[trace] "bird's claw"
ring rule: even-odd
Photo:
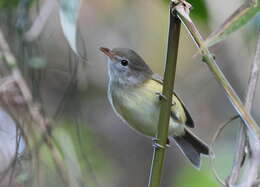
[[[167,138],[167,144],[164,146],[158,143],[159,138],[158,140],[158,138],[153,138],[152,141],[153,142],[152,145],[154,148],[159,149],[157,148],[164,149],[170,147],[169,141]]]
[[[167,100],[167,97],[160,92],[156,92],[155,94],[157,95],[160,101],[163,100]]]
[[[156,149],[160,149],[158,148],[162,149],[165,149],[165,147],[157,143],[153,143],[153,145],[152,146]]]

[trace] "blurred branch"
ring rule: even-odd
[[[16,128],[16,144],[15,151],[14,162],[12,164],[12,169],[10,174],[8,186],[12,186],[11,185],[13,181],[13,178],[15,174],[16,164],[17,166],[18,154],[21,141],[21,135],[19,134],[19,130],[20,129]]]
[[[240,170],[242,166],[246,155],[245,151],[246,145],[246,129],[245,127],[241,122],[239,132],[237,136],[237,146],[235,150],[235,154],[233,162],[232,167],[230,174],[227,179],[227,184],[228,186],[232,186],[236,184],[238,181],[240,174]]]
[[[259,76],[260,56],[260,29],[258,32],[258,38],[255,56],[251,69],[251,73],[249,79],[248,90],[245,102],[245,107],[250,113],[252,106],[256,90],[257,82]],[[250,158],[250,165],[246,172],[245,187],[251,187],[254,183],[257,177],[260,163],[260,142],[251,137],[249,133],[248,135],[249,139],[250,153],[251,153]]]
[[[0,28],[0,53],[3,61],[4,61],[11,72],[10,72],[13,82],[12,89],[6,90],[7,94],[1,93],[0,99],[1,103],[13,118],[14,120],[18,122],[19,126],[25,134],[24,135],[26,140],[29,137],[33,139],[25,141],[30,152],[34,150],[30,150],[32,146],[31,144],[36,143],[30,141],[36,141],[38,136],[43,137],[44,133],[48,135],[44,141],[50,150],[52,154],[53,159],[57,169],[65,185],[68,184],[67,181],[68,179],[66,171],[62,162],[62,158],[60,153],[54,145],[53,145],[51,137],[48,133],[50,126],[49,121],[43,117],[40,111],[40,106],[32,101],[33,99],[30,90],[19,69],[16,59],[10,50],[9,46],[2,32]],[[20,94],[22,98],[18,103],[16,98],[20,97]],[[24,124],[25,126],[20,125]]]
[[[0,174],[0,184],[4,181],[5,177],[8,177],[6,176],[10,175],[9,180],[9,187],[10,185],[15,171],[14,171],[16,166],[19,155],[18,155],[20,144],[21,139],[22,135],[19,133],[19,129],[20,128],[16,127],[16,144],[14,158],[13,157],[10,163]],[[11,170],[11,174],[10,172]]]
[[[162,94],[166,98],[161,100],[161,105],[159,119],[157,134],[157,143],[162,147],[155,147],[154,150],[153,158],[150,176],[149,183],[149,187],[159,187],[163,164],[164,160],[165,150],[165,146],[167,142],[169,123],[170,115],[170,111],[172,104],[172,95],[176,69],[179,40],[180,30],[181,23],[175,12],[172,12],[172,9],[175,4],[172,2],[170,3],[169,12],[170,16],[169,27],[168,39],[167,54],[163,86]]]
[[[254,137],[258,142],[260,139],[260,129],[252,117],[247,111],[243,105],[240,99],[228,81],[223,73],[218,66],[213,55],[211,54],[209,50],[205,45],[204,40],[196,27],[191,19],[189,15],[189,7],[185,6],[185,4],[178,4],[175,8],[175,9],[178,13],[178,17],[179,16],[191,35],[192,38],[197,45],[198,47],[201,51],[203,57],[203,61],[207,64],[209,68],[214,75],[219,84],[224,88],[226,94],[231,102],[233,106],[237,111],[241,118],[247,126],[250,132],[250,136]]]
[[[54,0],[45,0],[44,4],[41,7],[38,15],[34,21],[31,27],[24,35],[24,37],[27,42],[31,42],[38,38],[38,37],[41,33],[43,29],[46,24],[46,23],[54,8],[57,2]]]
[[[236,150],[235,157],[233,163],[232,169],[230,175],[228,179],[228,186],[232,186],[236,184],[238,182],[241,166],[245,152],[246,138],[246,129],[242,126],[241,125],[240,130],[238,137],[238,146]],[[245,107],[250,113],[252,106],[252,105],[254,98],[259,74],[260,56],[260,31],[258,31],[259,37],[257,42],[256,53],[254,60],[252,64],[250,76],[248,86],[248,90],[245,101]],[[250,169],[247,170],[249,171],[253,178],[249,177],[247,177],[247,182],[246,186],[252,186],[254,182],[254,178],[256,178],[259,165],[259,158],[253,158],[257,161],[252,162],[252,158],[250,159],[251,165]],[[251,142],[255,140],[251,140],[250,147],[252,154],[255,155],[253,154],[259,155],[260,153],[257,153],[259,148],[255,147],[259,145]],[[248,137],[249,139],[250,141],[250,137]],[[249,176],[248,172],[247,175]],[[256,156],[251,156],[254,157]]]
[[[0,49],[2,50],[2,54],[5,60],[6,64],[11,71],[11,75],[13,80],[17,85],[24,99],[24,102],[26,102],[28,109],[33,120],[37,121],[44,132],[45,132],[47,127],[45,126],[47,125],[43,117],[41,116],[39,106],[33,103],[33,99],[29,88],[27,85],[27,84],[23,78],[21,73],[16,62],[16,60],[9,48],[9,46],[5,39],[3,34],[1,30],[0,31]]]
[[[214,149],[213,149],[216,142],[219,136],[222,132],[230,123],[238,118],[239,118],[239,116],[235,116],[233,117],[221,125],[220,126],[214,135],[212,139],[210,147],[211,149],[211,159],[210,161],[212,170],[214,175],[218,182],[224,186],[226,186],[226,182],[223,181],[219,176],[216,170],[214,163],[215,156],[214,151]]]

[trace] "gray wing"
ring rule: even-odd
[[[186,125],[191,128],[194,128],[195,126],[195,125],[191,116],[185,106],[182,101],[174,91],[173,94],[173,95],[178,98],[178,99],[182,105],[184,109],[185,114],[187,119],[185,125]],[[156,74],[153,74],[152,77],[152,79],[160,83],[161,84],[163,84],[163,81],[160,75]],[[172,111],[171,115],[173,118],[177,118],[176,117]]]

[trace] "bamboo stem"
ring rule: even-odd
[[[159,120],[157,138],[158,142],[157,143],[163,147],[165,147],[167,140],[170,115],[170,111],[172,104],[172,97],[174,81],[176,69],[178,49],[180,30],[181,23],[179,19],[175,14],[171,12],[172,9],[175,4],[172,1],[170,4],[170,18],[168,38],[167,54],[163,86],[162,94],[165,96],[165,99],[162,99]],[[150,175],[149,183],[149,187],[159,187],[160,181],[163,165],[165,152],[165,148],[154,147],[154,151],[153,158]]]

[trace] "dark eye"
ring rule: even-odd
[[[128,65],[128,61],[126,60],[121,60],[121,65],[126,66]]]

